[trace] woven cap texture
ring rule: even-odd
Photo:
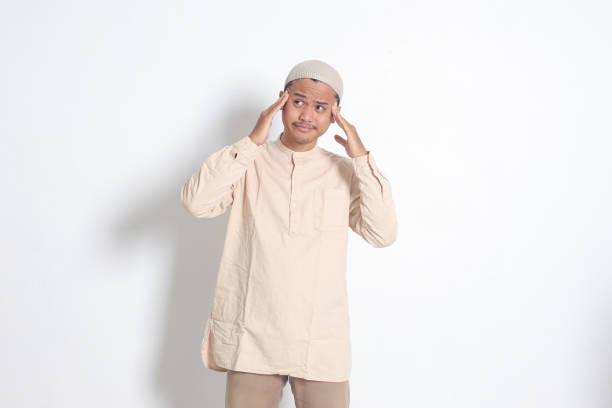
[[[303,78],[313,78],[326,83],[337,93],[340,99],[342,99],[343,89],[343,82],[338,72],[330,65],[322,61],[314,59],[310,59],[299,63],[292,68],[287,77],[284,84],[285,86],[291,81]]]

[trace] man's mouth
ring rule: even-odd
[[[304,131],[308,131],[313,129],[313,127],[307,125],[299,124],[298,124],[293,125],[299,129],[299,130]]]

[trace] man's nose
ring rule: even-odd
[[[306,122],[310,122],[312,119],[313,114],[310,107],[307,106],[302,109],[301,110],[299,118],[302,121]]]

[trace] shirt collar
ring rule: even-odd
[[[295,151],[284,145],[280,138],[282,131],[276,139],[271,142],[272,147],[273,146],[280,152],[289,159],[293,159],[294,162],[302,162],[317,158],[323,156],[323,150],[317,145],[311,149],[306,151]]]

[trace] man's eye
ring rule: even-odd
[[[325,107],[322,105],[318,105],[317,108],[324,108],[322,109],[321,110],[321,111],[325,110]]]
[[[302,102],[303,101],[297,100],[294,102],[297,104]]]

